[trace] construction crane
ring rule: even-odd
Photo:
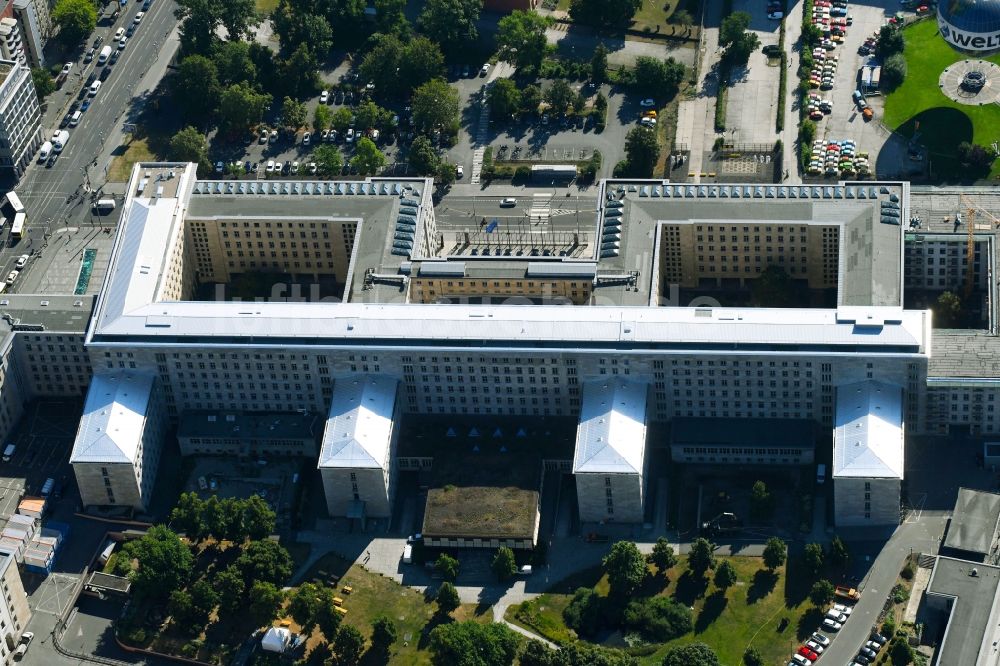
[[[978,212],[991,220],[996,228],[1000,228],[1000,218],[998,218],[983,208],[977,205],[966,195],[960,193],[960,199],[966,207],[967,215],[966,269],[964,291],[964,299],[968,299],[971,295],[974,284],[974,237],[975,219]]]

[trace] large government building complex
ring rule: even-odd
[[[193,164],[137,164],[128,187],[105,283],[97,299],[13,296],[1,303],[6,327],[0,430],[8,430],[28,397],[86,392],[85,408],[71,458],[84,504],[146,507],[169,428],[178,424],[183,453],[239,454],[290,453],[317,458],[331,515],[389,516],[397,477],[400,421],[414,414],[572,417],[579,420],[572,463],[582,521],[641,522],[649,491],[651,424],[676,425],[669,443],[674,461],[704,464],[802,464],[811,462],[816,433],[825,431],[831,441],[836,523],[840,525],[880,525],[898,522],[906,435],[960,427],[996,433],[997,372],[967,361],[971,353],[997,345],[990,331],[932,332],[930,311],[903,309],[904,259],[910,195],[908,183],[843,183],[829,186],[675,185],[660,181],[604,181],[594,210],[567,217],[540,203],[527,214],[489,220],[436,217],[428,180],[375,178],[348,182],[198,181]],[[774,264],[824,302],[823,307],[772,309],[712,304],[709,295],[742,290]],[[305,300],[278,289],[260,299],[218,300],[205,295],[255,273],[289,274],[337,286],[337,297]],[[207,413],[252,423],[253,443],[242,444]],[[674,302],[678,289],[700,296],[691,307]],[[274,434],[282,415],[302,420]]]

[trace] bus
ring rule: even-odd
[[[24,232],[26,217],[25,213],[19,212],[15,214],[10,233],[13,238],[21,238]]]
[[[19,198],[14,191],[9,191],[0,203],[0,207],[7,209],[7,208],[11,209],[13,214],[20,213],[24,213],[25,209]]]

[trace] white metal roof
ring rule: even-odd
[[[387,469],[389,462],[395,404],[398,381],[390,376],[365,376],[337,379],[332,396],[330,410],[324,432],[318,468],[376,468]]]
[[[124,371],[111,374],[95,374],[91,381],[69,463],[132,463],[136,460],[138,444],[141,438],[152,393],[154,377],[146,374]]]
[[[647,384],[610,376],[607,380],[590,382],[584,385],[573,466],[573,473],[613,473],[642,474],[646,440]]]
[[[837,387],[837,396],[833,459],[833,477],[903,478],[904,448],[902,405],[902,388],[872,380]]]

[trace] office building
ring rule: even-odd
[[[17,19],[31,67],[46,67],[44,48],[52,33],[52,24],[50,16],[48,0],[14,0],[13,5],[14,15]]]
[[[32,615],[15,558],[12,554],[0,550],[0,634],[4,638],[0,643],[0,658],[6,666],[15,663],[13,654]]]
[[[28,164],[32,161],[36,150],[43,142],[41,127],[41,112],[38,98],[35,91],[29,66],[17,60],[1,59],[0,64],[0,169],[11,169],[16,179],[20,178]]]

